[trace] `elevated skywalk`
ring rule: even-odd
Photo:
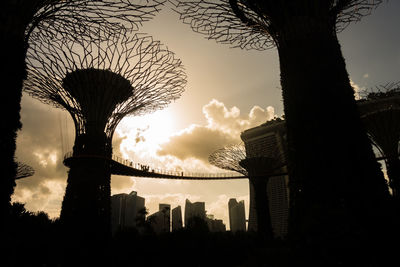
[[[87,155],[73,156],[73,152],[69,152],[65,154],[63,162],[65,166],[70,167],[73,161],[77,159],[82,159],[86,158],[88,159],[97,158],[105,160],[109,160],[111,167],[111,173],[114,175],[130,176],[148,178],[172,179],[189,180],[222,180],[243,179],[247,179],[248,177],[243,175],[232,172],[230,173],[201,173],[189,172],[177,171],[165,170],[157,168],[152,168],[149,166],[144,164],[136,163],[132,161],[120,158],[120,157],[113,155],[111,159],[109,159],[91,155]]]

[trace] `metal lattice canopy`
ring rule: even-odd
[[[16,162],[17,164],[17,171],[15,179],[20,179],[28,177],[33,176],[35,172],[33,168],[30,166],[21,162]]]
[[[363,97],[358,102],[358,109],[359,107],[361,117],[366,127],[366,129],[371,140],[384,157],[398,157],[399,154],[398,149],[398,144],[400,140],[400,83],[390,83],[379,86],[373,89],[366,90],[360,93]]]
[[[246,158],[246,153],[245,148],[243,143],[234,145],[228,146],[217,150],[210,155],[208,159],[210,164],[222,169],[234,171],[242,174],[247,177],[248,173],[247,170],[240,165],[239,163]]]
[[[284,0],[197,0],[193,1],[187,0],[169,0],[173,3],[175,11],[180,14],[180,18],[185,24],[189,24],[194,31],[206,35],[209,39],[213,39],[219,42],[246,49],[266,50],[276,45],[274,39],[279,37],[278,32],[287,23],[288,19],[297,16],[307,16],[317,18],[321,16],[329,17],[329,21],[332,21],[333,27],[339,32],[348,26],[351,22],[360,20],[364,16],[369,14],[373,8],[380,4],[383,0],[298,0],[294,1]]]
[[[74,120],[77,136],[92,131],[102,131],[111,139],[115,129],[120,120],[127,115],[142,115],[166,107],[170,102],[179,98],[186,84],[186,75],[181,60],[177,59],[173,53],[151,37],[138,34],[130,36],[122,32],[105,41],[90,42],[83,38],[78,42],[56,39],[53,43],[39,42],[32,45],[28,51],[27,57],[28,77],[24,84],[24,91],[43,102],[68,111]]]
[[[7,10],[9,10],[10,18],[6,24],[18,32],[25,32],[25,40],[34,41],[44,35],[52,40],[55,38],[60,37],[59,33],[64,33],[63,37],[72,38],[76,36],[86,36],[92,39],[102,37],[104,38],[113,33],[122,29],[127,30],[137,30],[142,23],[151,19],[159,11],[166,1],[164,0],[31,0],[27,1],[7,1]],[[99,28],[105,34],[102,36],[97,35]],[[24,27],[22,31],[20,27]]]

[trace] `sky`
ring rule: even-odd
[[[141,31],[150,35],[164,44],[182,60],[188,79],[185,91],[180,98],[164,109],[141,117],[126,117],[120,123],[113,138],[113,154],[137,162],[167,169],[202,172],[221,172],[221,170],[208,164],[208,155],[219,148],[240,142],[240,133],[283,113],[277,50],[273,48],[265,51],[248,51],[218,43],[192,31],[189,26],[179,21],[179,16],[166,6],[154,19],[143,24]],[[72,120],[67,112],[53,108],[23,94],[21,109],[22,130],[18,132],[16,159],[35,168],[35,175],[18,181],[12,200],[24,203],[29,211],[46,211],[52,219],[58,217],[65,191],[68,168],[62,165],[63,154],[72,150],[74,138],[74,128]],[[338,35],[350,78],[356,90],[363,90],[391,82],[400,81],[400,15],[400,1],[391,0],[382,4],[370,15],[351,25]],[[136,192],[145,199],[145,204],[151,214],[157,211],[159,203],[168,203],[173,208],[179,205],[183,208],[185,200],[204,201],[207,213],[224,222],[229,230],[228,209],[228,199],[245,200],[247,216],[249,187],[247,180],[195,181],[173,180],[112,176],[112,194]]]

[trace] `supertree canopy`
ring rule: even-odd
[[[216,40],[218,42],[246,49],[265,50],[279,45],[278,36],[282,26],[287,23],[288,17],[304,12],[310,15],[329,16],[332,24],[334,25],[336,31],[341,31],[348,26],[351,22],[360,20],[364,16],[370,14],[371,10],[382,2],[382,0],[331,0],[327,1],[309,0],[302,1],[274,0],[197,0],[193,1],[181,0],[170,0],[174,5],[176,11],[180,14],[180,18],[184,23],[189,24],[194,31],[205,35],[210,39]]]
[[[354,95],[337,35],[351,23],[359,20],[384,1],[377,0],[202,0],[170,0],[183,23],[188,24],[194,31],[218,42],[241,48],[261,50],[276,47],[278,51],[283,102],[287,132],[288,152],[288,168],[290,180],[290,210],[289,233],[297,241],[295,246],[319,257],[324,261],[342,262],[346,257],[344,249],[334,254],[328,247],[335,243],[337,248],[355,233],[360,244],[368,246],[363,240],[365,236],[369,236],[372,243],[389,235],[383,235],[377,230],[382,222],[381,217],[389,216],[388,203],[390,196],[380,165],[376,162],[372,147],[358,112]]]
[[[249,230],[251,231],[256,230],[262,239],[273,239],[273,229],[272,229],[268,195],[267,190],[267,184],[270,177],[277,174],[277,170],[280,166],[276,163],[280,160],[273,158],[261,157],[251,158],[247,157],[245,147],[243,143],[239,144],[228,146],[215,151],[209,157],[209,163],[222,169],[235,171],[249,177],[250,206],[249,204]],[[274,154],[279,158],[279,153]]]
[[[361,117],[364,123],[369,136],[374,145],[379,151],[385,162],[390,186],[392,190],[392,194],[397,201],[397,203],[400,199],[400,167],[399,152],[400,130],[400,83],[389,83],[360,93],[364,96],[358,101],[358,105]]]
[[[243,143],[229,146],[217,150],[210,154],[208,159],[209,163],[219,168],[232,171],[235,171],[242,174],[247,177],[248,173],[246,169],[240,165],[240,162],[246,158],[246,153],[245,148]]]
[[[17,162],[17,174],[15,178],[16,180],[26,178],[34,175],[35,171],[32,167],[26,164],[21,162]]]
[[[84,40],[80,42],[70,42],[58,41],[51,44],[43,43],[37,43],[28,50],[28,78],[24,86],[24,91],[43,102],[68,111],[71,115],[75,124],[76,135],[104,132],[108,139],[112,138],[115,129],[121,119],[127,115],[142,115],[166,107],[170,102],[179,98],[186,83],[186,77],[180,60],[175,58],[174,54],[150,37],[137,34],[132,37],[120,34],[115,36],[111,39],[96,43]]]
[[[131,37],[122,33],[107,40],[91,42],[83,38],[79,42],[56,39],[51,45],[46,42],[33,44],[27,53],[28,76],[24,86],[26,92],[43,102],[68,111],[74,120],[76,134],[73,152],[73,161],[70,165],[67,187],[60,218],[65,221],[79,220],[79,225],[84,217],[86,225],[99,224],[109,230],[110,202],[110,162],[112,151],[111,143],[114,131],[121,119],[128,115],[142,115],[165,107],[180,96],[186,83],[186,76],[180,60],[158,42],[149,37],[137,34]]]
[[[84,36],[89,40],[108,38],[116,31],[125,30],[137,30],[142,23],[152,18],[164,4],[165,0],[31,0],[27,1],[21,0],[5,0],[1,2],[0,17],[0,38],[3,50],[0,54],[0,61],[8,63],[2,65],[1,70],[3,77],[3,87],[0,91],[0,98],[4,100],[4,104],[0,108],[1,113],[9,115],[4,118],[4,123],[0,132],[0,145],[3,152],[0,157],[1,167],[3,171],[3,177],[0,181],[0,213],[6,214],[15,185],[15,177],[17,165],[14,161],[17,132],[21,127],[20,118],[20,106],[23,81],[26,77],[26,67],[25,62],[26,52],[29,44],[47,36],[47,42],[51,43],[56,38],[62,36],[67,39],[73,39],[77,36]],[[99,30],[104,34],[98,35]]]

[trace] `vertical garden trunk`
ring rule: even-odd
[[[375,158],[370,142],[362,125],[337,37],[333,27],[327,23],[302,17],[293,17],[288,23],[287,27],[283,27],[277,38],[281,75],[281,81],[287,130],[291,200],[289,230],[290,237],[299,239],[309,244],[336,246],[351,245],[346,240],[361,242],[368,235],[373,236],[378,230],[379,222],[383,220],[384,210],[389,194],[383,175]]]
[[[111,172],[110,167],[111,151],[107,142],[102,136],[91,136],[81,135],[76,138],[72,159],[68,176],[66,192],[63,200],[60,218],[65,225],[73,231],[83,233],[90,239],[95,238],[95,239],[106,240],[110,237],[111,232],[110,219],[110,211],[111,207],[110,198],[111,191],[110,186]]]
[[[22,93],[22,83],[26,76],[25,61],[26,47],[22,36],[18,36],[4,31],[0,28],[0,38],[2,45],[2,51],[0,54],[2,83],[0,93],[0,98],[3,102],[0,106],[0,111],[4,116],[1,124],[0,137],[0,151],[1,172],[0,185],[0,204],[2,217],[7,212],[14,189],[15,185],[16,165],[14,161],[16,146],[17,131],[21,128],[20,117],[20,104]]]
[[[399,157],[400,156],[397,155],[393,156],[389,156],[387,160],[386,159],[387,174],[389,178],[389,179],[390,186],[392,190],[392,194],[396,202],[396,203],[400,208],[400,162]]]
[[[254,186],[255,202],[256,211],[257,225],[257,230],[258,234],[262,240],[273,240],[273,233],[270,213],[268,196],[267,192],[267,188],[268,178],[264,177],[254,177],[249,179]]]

